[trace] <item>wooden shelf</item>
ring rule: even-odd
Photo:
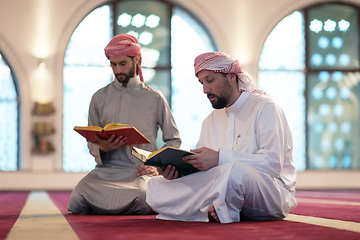
[[[47,154],[51,153],[55,151],[55,147],[50,139],[55,132],[53,121],[53,119],[48,117],[54,115],[55,111],[52,103],[39,103],[35,102],[33,110],[33,116],[36,116],[36,120],[33,124],[33,131],[32,131],[34,142],[34,146],[32,152],[35,154]]]

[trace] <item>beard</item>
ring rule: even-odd
[[[207,94],[208,98],[212,97],[213,99],[213,101],[210,100],[211,103],[213,108],[216,109],[221,109],[226,107],[226,105],[227,107],[229,102],[227,98],[222,96],[223,97],[220,97],[214,94]]]
[[[217,95],[213,93],[208,93],[207,96],[209,99],[214,109],[221,109],[226,107],[229,105],[231,97],[232,88],[230,84],[224,76],[224,81],[220,89],[219,95]]]
[[[132,67],[129,71],[127,75],[126,73],[115,74],[115,76],[118,81],[123,84],[125,83],[126,85],[129,81],[131,77],[132,78],[135,74],[135,68],[136,68],[134,63],[133,61],[133,65]]]

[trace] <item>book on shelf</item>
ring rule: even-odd
[[[55,110],[52,102],[47,103],[43,103],[35,102],[33,110],[33,114],[38,115],[49,115],[55,112]]]
[[[100,138],[107,139],[112,135],[118,136],[122,136],[127,138],[127,145],[140,144],[147,144],[151,142],[139,131],[133,126],[125,124],[110,123],[106,125],[103,128],[99,126],[74,126],[74,130],[87,139],[88,142],[94,143],[98,142],[95,137],[95,135],[99,136]]]
[[[136,147],[132,147],[132,154],[139,159],[144,162],[144,164],[163,168],[161,169],[165,169],[168,165],[174,166],[180,175],[186,175],[197,172],[199,170],[183,160],[183,157],[190,155],[195,153],[177,148],[168,146],[166,146],[156,151],[152,152],[142,149]]]

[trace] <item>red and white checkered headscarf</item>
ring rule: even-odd
[[[218,52],[209,52],[200,55],[196,57],[194,62],[195,72],[196,77],[198,73],[203,70],[209,70],[214,72],[223,73],[233,73],[237,75],[239,79],[238,84],[240,92],[241,91],[256,92],[254,93],[266,94],[258,89],[256,89],[250,77],[243,73],[243,71],[238,61],[233,59],[228,55],[224,53]]]
[[[140,77],[140,81],[144,82],[142,73],[141,64],[141,47],[137,40],[134,36],[127,34],[119,34],[114,37],[105,48],[105,53],[106,57],[114,57],[123,55],[132,56],[140,55],[140,60],[137,67],[137,73]]]

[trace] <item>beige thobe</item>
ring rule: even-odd
[[[89,150],[94,157],[97,163],[97,167],[93,170],[78,183],[72,193],[68,206],[70,212],[81,214],[147,214],[152,212],[151,208],[145,203],[145,194],[147,183],[151,176],[147,175],[138,177],[135,172],[138,167],[143,163],[131,154],[131,146],[125,146],[107,153],[102,153],[99,149],[99,144],[88,143]],[[178,130],[176,126],[169,106],[165,98],[161,92],[139,81],[139,77],[130,79],[127,87],[123,87],[121,83],[116,80],[105,87],[97,91],[93,96],[90,104],[89,111],[88,125],[99,126],[103,127],[109,123],[115,123],[128,124],[134,126],[152,142],[149,144],[135,145],[138,147],[151,151],[157,150],[156,141],[159,126],[162,129],[164,145],[179,147],[181,142]]]

